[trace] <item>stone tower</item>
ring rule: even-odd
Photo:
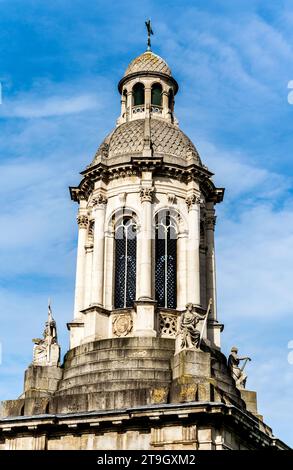
[[[234,348],[228,362],[221,351],[220,336],[223,326],[217,319],[214,234],[216,218],[215,205],[223,200],[224,189],[215,187],[211,172],[203,163],[194,145],[179,127],[174,111],[178,85],[165,61],[149,50],[132,61],[118,85],[121,101],[121,112],[115,128],[100,145],[92,161],[83,172],[79,186],[70,188],[71,199],[78,204],[78,240],[74,314],[69,324],[70,348],[60,365],[55,322],[50,315],[42,340],[35,340],[34,361],[26,370],[24,392],[20,398],[2,403],[0,425],[0,449],[233,449],[286,448],[285,444],[276,439],[257,411],[255,393],[245,389],[244,375],[238,366],[240,359]],[[54,361],[50,360],[50,351],[54,351]]]

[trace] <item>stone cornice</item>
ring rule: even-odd
[[[146,169],[153,172],[153,176],[160,176],[180,179],[187,182],[193,180],[199,182],[201,192],[207,201],[218,203],[223,200],[224,192],[224,188],[216,188],[211,178],[213,174],[207,169],[193,163],[184,165],[166,162],[161,158],[155,157],[149,158],[133,157],[131,161],[120,163],[115,165],[107,166],[103,162],[89,168],[82,172],[83,178],[78,187],[69,187],[72,200],[78,202],[82,199],[87,199],[93,190],[95,181],[102,180],[107,181],[118,178],[130,176],[140,176],[141,172]]]
[[[83,428],[92,429],[97,426],[101,429],[112,429],[122,425],[124,429],[129,426],[143,422],[145,426],[153,427],[153,421],[155,416],[157,426],[162,425],[166,422],[171,423],[182,422],[182,418],[191,422],[198,419],[202,421],[205,417],[209,422],[225,422],[242,433],[245,438],[254,443],[259,442],[263,449],[273,448],[283,450],[290,450],[289,446],[273,436],[270,428],[250,413],[231,405],[213,402],[196,402],[191,403],[154,405],[117,410],[105,411],[95,411],[74,413],[8,417],[0,419],[0,433],[14,435],[20,432],[31,432],[32,427],[39,431],[47,430],[53,432],[72,433],[72,426],[79,432]]]

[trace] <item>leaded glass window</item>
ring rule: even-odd
[[[132,218],[124,218],[121,224],[116,227],[115,234],[115,303],[115,308],[119,308],[132,307],[135,299],[136,293],[136,226]]]
[[[156,220],[156,244],[155,283],[156,298],[159,307],[172,308],[176,308],[176,275],[177,253],[177,240],[176,229],[172,222],[172,221],[168,212],[164,212],[163,214],[159,213]]]
[[[136,84],[135,84],[132,91],[133,93],[133,104],[134,106],[143,105],[145,100],[145,89],[143,84],[142,83],[138,83]]]

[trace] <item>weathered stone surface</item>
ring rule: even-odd
[[[56,414],[33,416],[19,420],[0,419],[0,450],[11,450],[15,449],[32,450],[92,450],[97,449],[126,450],[133,449],[192,450],[275,449],[289,449],[284,443],[273,437],[271,429],[253,416],[234,407],[221,404],[205,403],[187,403],[179,405],[158,405],[110,411],[84,413]],[[245,423],[245,427],[238,424]]]
[[[26,398],[30,394],[36,397],[47,396],[52,394],[57,390],[58,384],[62,377],[63,371],[60,367],[56,366],[38,366],[32,365],[25,371],[24,388],[24,393]]]
[[[241,395],[241,398],[245,401],[247,409],[247,410],[256,415],[258,415],[257,406],[257,395],[255,391],[251,391],[244,389],[240,391]]]

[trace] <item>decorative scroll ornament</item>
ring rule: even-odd
[[[176,198],[175,194],[169,193],[167,195],[168,203],[169,205],[173,205],[175,203],[176,199]]]
[[[103,142],[100,147],[99,150],[100,155],[105,158],[109,157],[108,156],[109,148],[109,144],[105,142]]]
[[[141,188],[140,191],[141,202],[152,202],[153,195],[154,191],[153,188],[149,187],[150,188],[146,187],[145,188]]]
[[[87,228],[89,220],[87,215],[81,214],[80,213],[77,217],[77,222],[80,228]]]
[[[186,198],[186,203],[188,207],[189,211],[194,205],[200,205],[201,201],[200,195],[199,194],[194,192],[192,195]]]
[[[107,198],[102,194],[100,193],[94,197],[92,201],[93,207],[98,208],[100,208],[105,207],[103,206],[107,204]]]
[[[117,315],[113,321],[113,334],[120,337],[123,336],[127,336],[130,332],[132,330],[133,324],[132,317],[128,314],[119,314],[121,315]]]

